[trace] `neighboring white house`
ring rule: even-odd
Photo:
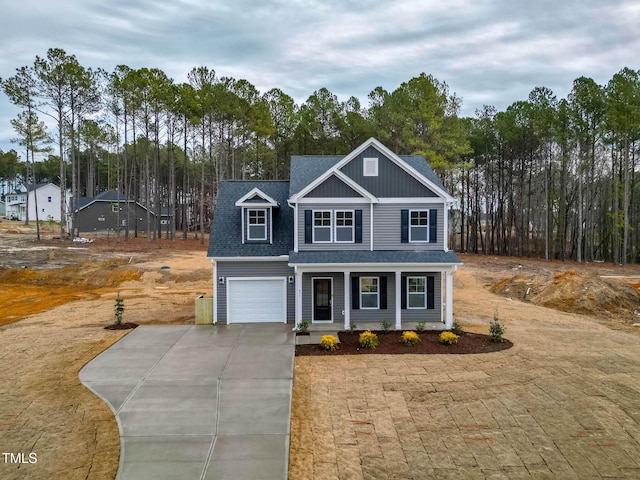
[[[38,220],[52,220],[57,222],[61,222],[61,197],[60,188],[53,183],[29,185],[28,198],[29,220],[35,221],[36,217],[36,196],[37,198]],[[6,217],[22,221],[26,220],[27,210],[27,188],[23,185],[18,187],[13,191],[6,195]],[[68,209],[71,197],[70,193],[66,191],[66,204]]]

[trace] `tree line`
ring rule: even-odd
[[[424,72],[390,91],[378,86],[368,96],[366,107],[355,96],[343,101],[324,87],[314,92],[301,105],[277,87],[261,94],[248,80],[221,76],[208,67],[195,67],[187,74],[187,82],[177,83],[159,69],[118,66],[111,72],[81,66],[74,55],[51,48],[44,57],[37,57],[32,65],[18,68],[14,76],[0,81],[3,91],[22,111],[12,122],[20,146],[26,152],[25,162],[18,162],[16,151],[0,152],[0,180],[11,181],[18,175],[28,182],[48,180],[71,189],[73,205],[104,190],[117,188],[124,196],[141,202],[154,212],[165,208],[173,220],[168,236],[176,239],[176,232],[207,231],[211,221],[219,182],[224,179],[288,179],[290,155],[318,154],[345,155],[373,135],[398,154],[422,154],[459,202],[452,223],[451,243],[459,251],[593,261],[638,262],[640,234],[636,227],[640,214],[640,193],[636,173],[636,146],[640,132],[640,80],[638,72],[625,68],[603,86],[586,77],[577,78],[567,99],[559,99],[546,87],[535,88],[526,100],[517,101],[501,112],[487,105],[468,118],[458,116],[463,101],[443,82]],[[150,241],[162,234],[158,217],[146,217]],[[45,161],[35,161],[36,156],[45,156]]]

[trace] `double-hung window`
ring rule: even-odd
[[[379,277],[360,277],[360,309],[380,309],[379,283]]]
[[[331,219],[332,215],[332,211],[313,211],[313,243],[330,243],[332,240],[332,224]]]
[[[407,305],[409,309],[422,309],[426,308],[427,304],[426,281],[426,277],[407,277]]]
[[[429,227],[428,223],[429,214],[429,210],[410,210],[409,237],[409,242],[429,242]]]
[[[262,209],[248,209],[247,240],[267,240],[267,231],[266,210]]]
[[[335,211],[335,243],[354,243],[354,211],[339,211]]]

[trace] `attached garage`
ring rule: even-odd
[[[287,309],[286,295],[287,277],[247,278],[228,278],[226,283],[227,299],[227,323],[286,323]]]

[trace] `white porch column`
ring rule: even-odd
[[[453,326],[453,314],[452,309],[453,305],[452,300],[453,280],[453,274],[452,270],[447,270],[445,273],[445,279],[446,287],[445,285],[446,303],[446,307],[445,328],[450,330]]]
[[[401,315],[401,272],[396,270],[395,275],[395,326],[396,330],[400,330],[402,328]]]
[[[218,289],[217,287],[218,283],[217,274],[217,264],[215,260],[212,260],[213,268],[213,276],[212,280],[213,286],[213,324],[217,324],[217,309],[218,311],[217,304]]]
[[[297,327],[302,321],[302,273],[296,269],[295,274],[295,326]]]
[[[350,330],[350,312],[351,308],[350,295],[350,272],[346,271],[344,273],[344,326],[345,330]]]

